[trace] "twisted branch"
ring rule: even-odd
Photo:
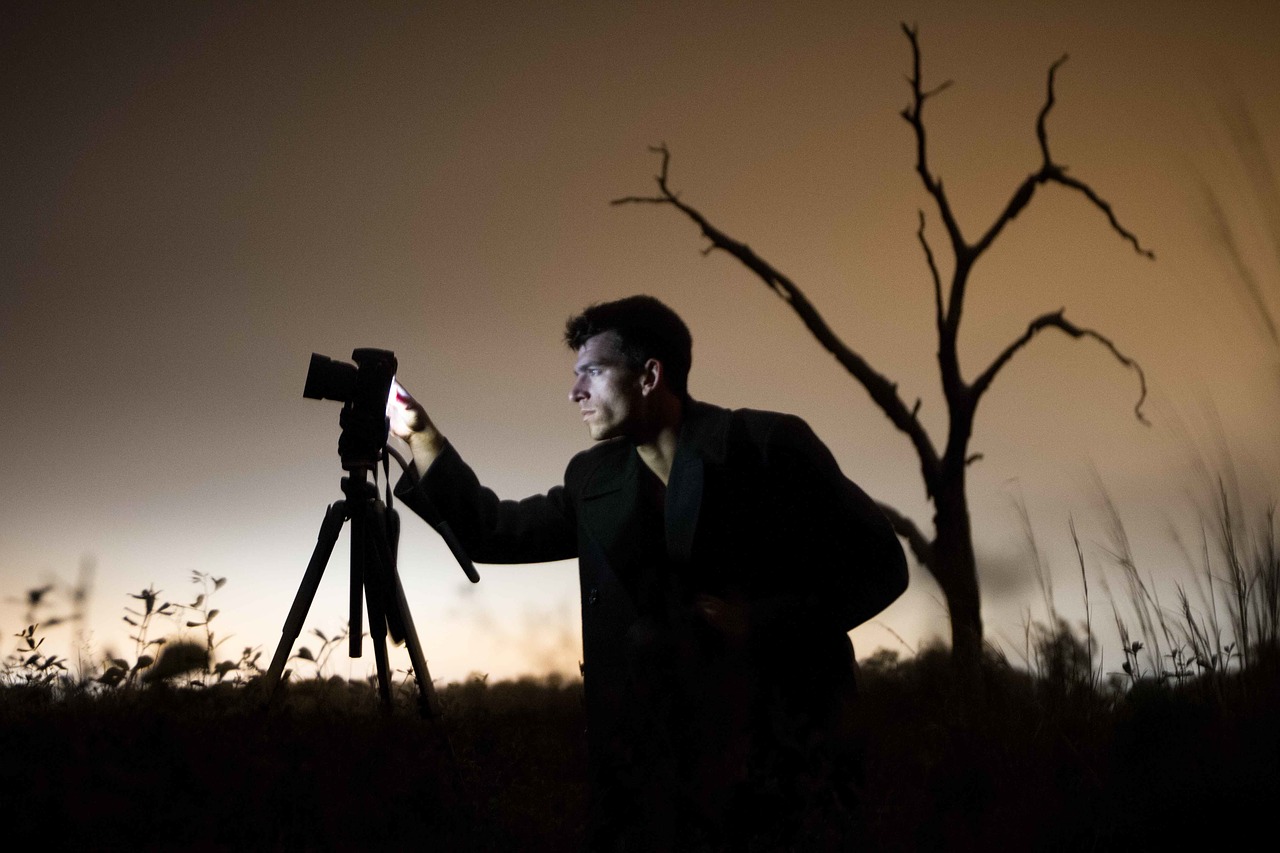
[[[664,144],[649,149],[662,157],[661,171],[655,178],[659,193],[653,196],[630,196],[614,199],[610,204],[663,204],[675,207],[695,223],[710,242],[706,252],[717,249],[727,252],[753,272],[798,315],[808,330],[865,389],[894,425],[910,438],[920,459],[928,494],[933,495],[933,484],[939,472],[939,458],[930,438],[913,410],[907,408],[897,392],[897,385],[878,372],[861,356],[840,339],[800,289],[787,277],[759,256],[748,246],[730,237],[710,223],[702,213],[684,202],[670,189],[668,181],[670,153]]]
[[[972,386],[972,392],[974,404],[989,387],[997,374],[1014,355],[1025,346],[1044,328],[1056,328],[1076,339],[1084,337],[1092,338],[1105,346],[1120,363],[1136,372],[1139,381],[1140,395],[1134,407],[1135,417],[1146,426],[1150,424],[1141,410],[1147,394],[1145,373],[1137,362],[1121,352],[1110,339],[1094,330],[1078,326],[1064,317],[1065,308],[1041,315],[1033,320],[1022,335],[1007,346],[975,381]]]
[[[1030,201],[1037,186],[1047,183],[1056,183],[1081,193],[1096,207],[1102,211],[1114,231],[1133,246],[1135,251],[1146,258],[1154,260],[1154,253],[1143,247],[1137,237],[1120,223],[1111,205],[1086,183],[1067,175],[1067,167],[1054,161],[1048,144],[1047,119],[1056,102],[1055,85],[1057,70],[1068,60],[1065,54],[1050,66],[1047,76],[1046,99],[1036,119],[1036,134],[1042,157],[1041,167],[1023,179],[1000,214],[980,240],[969,249],[973,260],[985,252],[1007,224],[1017,217]]]

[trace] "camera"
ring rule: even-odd
[[[305,398],[335,400],[345,404],[339,418],[342,431],[339,441],[339,451],[343,469],[348,470],[373,466],[382,456],[389,433],[387,414],[397,363],[394,352],[370,348],[357,348],[352,353],[353,365],[316,353],[312,354],[303,393]]]

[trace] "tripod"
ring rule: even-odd
[[[386,444],[389,433],[389,408],[397,363],[393,352],[361,347],[351,353],[356,366],[313,353],[302,396],[309,398],[343,401],[338,447],[342,468],[350,474],[340,482],[345,498],[328,506],[313,553],[281,633],[282,637],[264,680],[269,700],[274,697],[294,643],[298,637],[344,522],[351,520],[349,656],[362,657],[362,592],[368,612],[370,637],[373,643],[380,701],[385,712],[392,708],[391,683],[386,643],[388,632],[396,643],[406,643],[418,689],[420,714],[431,720],[440,717],[439,704],[396,568],[396,559],[400,528],[398,514],[390,507],[389,456],[394,456],[407,471],[405,461]],[[445,541],[471,582],[479,582],[479,575],[446,522],[425,497],[417,509]],[[388,484],[386,505],[378,499],[377,486],[369,480],[381,460]]]
[[[342,478],[341,485],[345,497],[327,508],[313,553],[282,630],[282,637],[266,675],[266,685],[271,697],[275,694],[286,663],[301,630],[344,522],[351,521],[350,556],[350,616],[349,633],[350,657],[362,657],[362,591],[369,617],[369,632],[374,651],[380,701],[385,712],[391,709],[391,682],[386,643],[388,632],[395,643],[405,642],[418,688],[420,713],[427,719],[439,719],[440,707],[395,565],[399,533],[399,515],[378,498],[376,485],[368,480],[374,464],[360,464],[349,467],[349,476]]]

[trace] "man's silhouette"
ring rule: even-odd
[[[396,490],[411,509],[429,497],[476,561],[504,564],[579,558],[592,804],[591,846],[602,849],[680,849],[742,841],[787,844],[812,831],[813,813],[849,815],[856,771],[850,714],[854,691],[854,657],[846,632],[880,612],[907,587],[906,561],[892,529],[867,495],[841,475],[833,456],[800,418],[750,409],[731,411],[694,401],[687,392],[692,340],[681,318],[653,297],[636,296],[590,307],[567,323],[565,340],[576,355],[571,395],[596,445],[570,460],[561,486],[521,501],[502,501],[484,487],[411,396],[399,393],[391,427],[412,449],[414,464]]]

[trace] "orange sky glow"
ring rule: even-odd
[[[557,484],[567,460],[589,442],[567,398],[573,360],[559,339],[564,319],[589,303],[647,291],[684,315],[695,338],[691,393],[713,403],[790,411],[807,418],[853,480],[926,526],[931,518],[910,446],[775,296],[726,255],[704,255],[697,230],[670,208],[608,206],[610,198],[651,192],[659,141],[672,150],[671,185],[728,233],[749,244],[802,287],[841,336],[915,400],[931,430],[943,425],[928,274],[915,234],[921,208],[936,251],[945,252],[942,228],[913,170],[913,140],[902,118],[911,51],[898,22],[919,24],[926,86],[955,81],[926,107],[932,160],[969,232],[983,230],[1020,179],[1039,165],[1034,129],[1049,65],[1066,52],[1048,132],[1055,157],[1104,196],[1157,259],[1140,258],[1081,196],[1047,187],[985,257],[972,282],[960,355],[971,377],[1037,315],[1063,306],[1075,322],[1101,330],[1148,371],[1150,428],[1133,418],[1137,381],[1099,346],[1047,332],[1009,364],[978,415],[970,488],[990,638],[1016,658],[1026,617],[1045,618],[1019,502],[1069,618],[1084,614],[1068,518],[1080,528],[1088,568],[1101,582],[1109,563],[1099,484],[1106,485],[1153,577],[1177,579],[1200,534],[1195,510],[1230,457],[1246,512],[1260,512],[1280,470],[1280,353],[1241,296],[1209,215],[1203,188],[1217,192],[1275,316],[1280,313],[1280,260],[1232,144],[1228,118],[1247,112],[1280,170],[1280,6],[1251,3],[591,3],[545,4],[16,4],[0,34],[0,163],[9,197],[0,242],[0,420],[3,430],[0,629],[7,638],[22,627],[24,591],[95,565],[87,649],[132,653],[121,619],[128,594],[154,583],[168,600],[191,601],[193,570],[228,578],[217,594],[223,658],[257,645],[270,657],[327,504],[339,497],[338,405],[300,396],[311,352],[347,359],[355,346],[395,350],[402,380],[497,493],[516,498]],[[430,529],[407,515],[400,557],[405,588],[436,678],[576,672],[580,640],[575,566],[479,567],[484,581],[470,586]],[[859,650],[912,647],[947,630],[940,592],[915,566],[908,595],[853,636]],[[346,556],[335,556],[307,624],[332,634],[345,622]],[[373,665],[337,652],[330,670],[361,678]],[[54,628],[49,642],[71,649],[70,629]],[[1094,621],[1111,621],[1106,598],[1094,601]]]

